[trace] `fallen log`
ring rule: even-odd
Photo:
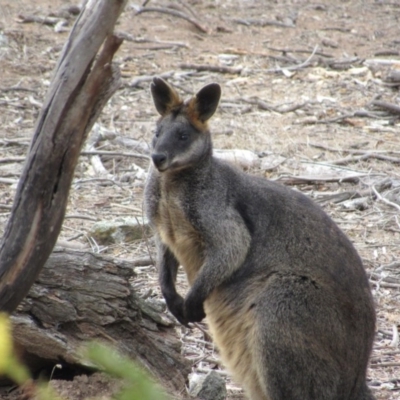
[[[37,280],[32,287],[28,295],[18,307],[12,318],[15,343],[24,360],[33,372],[37,373],[46,368],[51,370],[58,363],[64,368],[75,369],[90,368],[80,356],[82,343],[89,340],[99,340],[109,344],[124,354],[130,356],[149,371],[157,381],[178,398],[177,393],[183,392],[190,369],[189,363],[180,355],[180,343],[176,338],[172,322],[166,318],[148,302],[138,297],[131,284],[131,280],[136,276],[131,262],[88,252],[56,248],[49,258]]]

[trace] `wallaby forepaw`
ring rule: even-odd
[[[202,321],[205,317],[206,315],[204,310],[203,301],[200,301],[196,298],[192,297],[188,297],[185,302],[184,311],[186,320],[189,322],[198,322]]]
[[[184,309],[184,299],[180,296],[178,295],[172,300],[167,301],[167,306],[170,311],[179,322],[183,325],[188,326],[188,321],[185,316]]]

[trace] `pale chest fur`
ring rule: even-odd
[[[188,278],[189,284],[192,285],[204,260],[204,245],[200,234],[194,227],[186,216],[179,197],[176,193],[164,193],[159,200],[157,211],[156,222],[157,230],[163,243],[167,245],[179,262],[184,268]]]

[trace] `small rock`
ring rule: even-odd
[[[215,371],[211,371],[206,375],[194,373],[190,375],[189,380],[189,392],[190,396],[198,398],[204,400],[225,400],[227,395],[226,384],[224,379]]]
[[[363,211],[369,208],[369,198],[367,197],[361,197],[359,198],[353,199],[342,202],[341,205],[344,208],[350,210],[358,210]]]
[[[328,47],[334,48],[338,48],[339,44],[335,41],[333,39],[325,38],[321,40],[323,41],[322,42],[323,46]]]
[[[126,217],[128,218],[123,218],[112,221],[101,221],[94,224],[89,233],[99,245],[107,245],[119,243],[126,243],[141,239],[146,236],[151,234],[149,225],[147,220],[140,217],[134,218]]]

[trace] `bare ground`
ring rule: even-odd
[[[106,170],[101,173],[92,158],[83,155],[77,168],[61,239],[75,246],[91,246],[93,250],[124,258],[146,255],[152,248],[148,240],[103,247],[92,240],[89,231],[95,221],[142,215],[142,192],[147,161],[126,154],[144,151],[131,146],[133,138],[145,147],[150,142],[156,115],[149,93],[149,76],[164,74],[186,97],[207,83],[215,81],[222,85],[223,97],[218,111],[211,124],[216,148],[252,150],[258,157],[250,172],[293,185],[320,203],[352,240],[363,259],[371,280],[378,313],[378,323],[375,346],[369,371],[369,383],[378,399],[400,399],[400,354],[398,337],[400,300],[399,252],[400,232],[400,146],[399,131],[400,101],[398,89],[400,78],[400,3],[396,1],[324,1],[316,2],[289,0],[280,2],[255,0],[195,1],[170,3],[161,0],[149,2],[148,7],[174,7],[199,23],[204,32],[189,21],[158,12],[145,12],[138,15],[130,2],[117,27],[128,38],[115,58],[123,73],[122,86],[106,107],[98,122],[98,129],[110,136],[96,145],[98,150],[114,151],[126,155],[100,156]],[[60,51],[75,17],[64,10],[71,2],[60,0],[0,0],[0,229],[5,226],[36,119]],[[184,354],[193,361],[193,371],[219,370],[217,352],[199,329],[189,330],[177,326],[177,334],[182,338]],[[104,394],[104,382],[97,384],[97,379],[76,378],[73,382],[53,381],[72,400]],[[134,284],[146,297],[159,297],[155,266],[138,269],[139,276]],[[227,378],[230,398],[242,398],[241,389]],[[56,20],[22,23],[30,16],[49,17],[54,13]],[[185,291],[185,280],[183,274],[178,279]],[[219,72],[211,70],[210,66],[223,67]],[[93,385],[93,391],[85,391],[88,385]],[[0,398],[11,398],[0,392]],[[201,71],[199,65],[208,65]]]

